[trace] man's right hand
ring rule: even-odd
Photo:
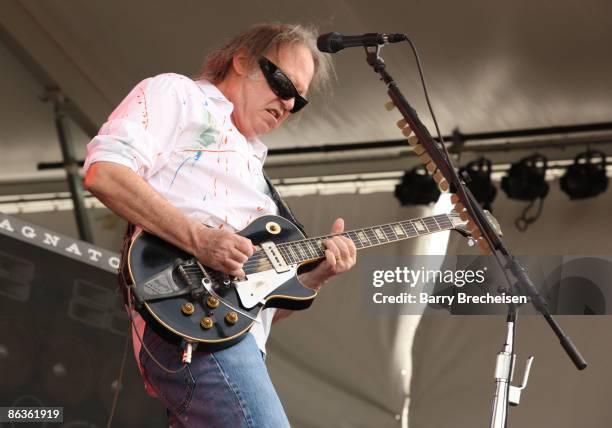
[[[224,273],[242,278],[246,275],[241,266],[254,253],[254,248],[250,240],[228,231],[206,227],[196,220],[185,216],[178,208],[174,207],[137,174],[128,167],[110,162],[96,162],[90,168],[85,179],[85,187],[115,213],[135,224],[140,225],[149,232],[193,255],[204,265]]]
[[[243,279],[246,275],[242,268],[247,259],[254,253],[255,248],[249,239],[227,231],[211,228],[201,228],[198,234],[197,243],[194,247],[196,258],[204,265],[220,272]]]

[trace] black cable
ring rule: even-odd
[[[442,147],[442,151],[448,163],[451,164],[450,159],[450,155],[444,143],[444,140],[441,134],[437,120],[431,104],[429,96],[426,82],[419,55],[417,50],[410,38],[406,37],[406,40],[409,44],[411,48],[414,55],[425,98],[431,116],[435,127],[438,139]]]
[[[441,148],[441,152],[447,163],[452,166],[452,163],[450,155],[444,143],[434,111],[429,98],[428,91],[419,55],[417,50],[410,38],[406,37],[406,40],[409,44],[414,55],[423,89],[427,105],[433,121]],[[504,276],[511,292],[513,287],[504,264],[488,236],[483,235],[491,249],[492,253]],[[511,379],[509,377],[506,389],[507,387],[507,399],[505,404],[506,408],[506,425],[507,427],[509,404],[509,395]],[[513,340],[511,353],[514,354],[514,336],[516,329],[516,323],[515,321],[513,331]],[[512,358],[510,369],[511,369],[510,376],[514,366],[514,358]],[[535,218],[537,218],[541,212],[541,206]],[[478,225],[478,219],[473,219],[476,224]]]
[[[123,377],[125,365],[127,358],[127,353],[129,346],[129,339],[131,335],[128,333],[125,341],[123,355],[118,377],[117,379],[117,383],[108,419],[106,426],[108,428],[110,428],[112,423],[118,401],[118,399],[123,382]]]
[[[542,212],[543,208],[543,198],[539,198],[539,204],[536,212],[534,216],[529,217],[528,213],[534,205],[536,201],[535,199],[531,201],[523,210],[520,217],[515,220],[515,226],[522,232],[526,231],[530,224],[534,223],[540,216]]]
[[[406,36],[406,40],[409,44],[412,50],[417,66],[418,71],[427,105],[435,126],[436,132],[441,145],[441,149],[446,161],[450,165],[452,165],[450,155],[445,144],[439,128],[438,122],[432,107],[429,96],[426,81],[418,52],[411,39]],[[493,247],[492,244],[485,235],[484,237],[491,248],[493,256],[494,256],[505,278],[510,290],[512,290],[512,284],[506,270],[503,262]]]
[[[174,370],[168,368],[158,361],[153,355],[145,344],[140,334],[135,326],[133,321],[132,310],[133,310],[131,296],[131,289],[128,285],[127,289],[128,305],[130,322],[132,330],[135,332],[138,339],[142,347],[147,353],[152,360],[158,365],[158,367],[170,374],[176,374],[182,372],[186,367],[187,369],[188,364],[184,364],[178,369]]]

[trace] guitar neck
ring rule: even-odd
[[[354,243],[357,250],[378,246],[429,234],[454,229],[452,218],[457,215],[452,213],[412,219],[370,227],[343,232],[337,235],[346,237]],[[276,245],[289,265],[319,260],[325,257],[323,241],[336,235],[327,235],[318,237],[286,242]]]

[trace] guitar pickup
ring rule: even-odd
[[[281,273],[289,271],[292,268],[286,262],[281,254],[279,249],[276,246],[274,242],[269,241],[260,244],[263,250],[277,273]]]

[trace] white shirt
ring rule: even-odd
[[[268,191],[262,169],[268,148],[258,139],[248,140],[236,129],[231,120],[233,105],[215,86],[206,81],[194,81],[179,74],[162,74],[139,83],[119,105],[89,144],[84,169],[99,161],[114,162],[128,167],[140,175],[161,195],[188,216],[197,219],[206,225],[234,231],[241,230],[258,216],[277,213],[277,208]],[[256,321],[250,331],[263,353],[275,310],[267,309],[259,313],[260,324]],[[136,338],[133,345],[137,357],[140,350],[140,343]],[[141,318],[136,324],[140,332],[144,332],[144,323]]]

